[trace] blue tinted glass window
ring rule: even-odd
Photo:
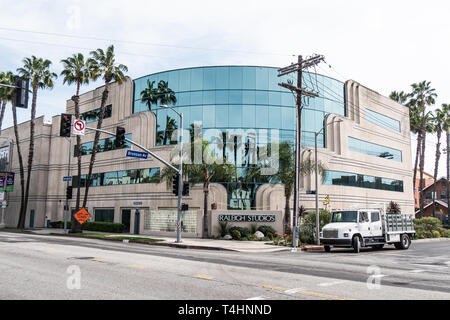
[[[229,69],[230,75],[230,89],[242,89],[243,77],[243,71],[242,67],[230,67],[230,71]]]
[[[277,108],[271,107],[273,108],[269,108],[269,128],[278,129],[282,128],[281,127],[281,117],[282,119],[281,112],[281,108]]]
[[[402,162],[402,152],[399,150],[380,145],[368,142],[358,139],[349,136],[348,141],[349,150],[352,151],[369,155],[382,158],[393,160],[400,162]]]
[[[191,74],[191,70],[189,69],[185,70],[180,70],[179,73],[180,73],[179,78],[179,85],[180,91],[189,91],[190,89]]]
[[[177,102],[176,106],[186,106],[190,105],[191,93],[192,92],[181,92],[177,94],[176,93]]]
[[[278,91],[282,88],[277,84],[281,83],[279,81],[278,74],[278,70],[273,68],[269,68],[268,71],[269,86],[268,89],[271,90],[276,91]]]
[[[254,67],[244,67],[243,70],[243,89],[248,89],[252,90],[256,89],[256,68]]]
[[[255,106],[243,106],[242,113],[242,126],[244,127],[251,128],[255,127]]]
[[[268,91],[257,91],[255,92],[256,100],[256,104],[261,104],[265,105],[269,104],[269,100]]]
[[[402,180],[386,179],[386,178],[370,176],[352,173],[334,171],[330,171],[326,170],[324,175],[323,184],[326,185],[334,185],[354,187],[374,189],[390,191],[399,192],[404,192],[404,184]]]
[[[198,122],[203,122],[203,110],[202,106],[193,106],[189,109],[191,110],[190,119],[191,123]]]
[[[269,120],[268,110],[268,106],[263,106],[259,105],[255,107],[256,123],[256,127],[259,128],[268,128]]]
[[[229,104],[242,104],[243,102],[242,91],[240,90],[230,90],[229,93]]]
[[[197,68],[191,70],[191,86],[190,90],[203,90],[203,68]]]
[[[216,75],[215,68],[204,68],[203,73],[203,89],[206,90],[211,90],[216,88]]]
[[[296,100],[295,102],[295,98],[293,94],[289,92],[289,93],[282,92],[281,95],[281,105],[284,106],[295,106]]]
[[[178,92],[179,90],[179,73],[175,71],[173,71],[168,73],[168,85],[174,92]]]
[[[256,104],[255,91],[251,90],[245,90],[243,91],[242,92],[242,103],[245,104]]]
[[[242,125],[242,107],[240,106],[236,106],[230,105],[229,108],[229,126],[234,128],[243,126]]]
[[[226,106],[217,106],[215,107],[216,111],[216,127],[221,128],[227,128],[228,126],[228,106],[224,105]]]
[[[216,104],[228,104],[229,102],[229,91],[227,90],[217,90],[216,93]]]
[[[256,89],[259,90],[268,90],[269,88],[268,69],[266,68],[257,67],[256,70]]]
[[[366,120],[372,123],[385,128],[399,132],[401,131],[401,128],[400,121],[394,119],[368,109],[365,110],[366,114]]]
[[[282,107],[284,108],[279,108],[281,109],[282,119],[282,128],[285,129],[295,130],[296,124],[296,113],[294,108]]]
[[[272,105],[277,106],[281,105],[281,92],[269,92],[269,105]]]
[[[192,105],[201,105],[203,102],[203,92],[201,91],[197,91],[195,92],[191,92],[190,103]]]
[[[215,122],[216,118],[215,113],[215,106],[203,106],[203,128],[214,128],[215,126]]]
[[[215,104],[215,98],[216,92],[212,90],[208,91],[203,91],[203,104]]]
[[[216,70],[216,89],[229,89],[229,68],[227,67],[218,67]]]

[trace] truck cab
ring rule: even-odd
[[[393,244],[397,247],[403,249],[407,249],[411,242],[411,237],[414,233],[412,218],[411,216],[398,214],[394,215],[384,214],[382,209],[361,209],[359,210],[345,210],[333,211],[331,219],[331,223],[325,226],[320,234],[320,242],[324,245],[325,251],[329,252],[332,247],[353,247],[355,252],[359,252],[361,247],[372,247],[376,249],[381,249],[386,244]]]

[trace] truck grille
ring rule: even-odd
[[[338,230],[323,230],[323,237],[326,238],[338,238]]]

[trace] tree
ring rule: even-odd
[[[428,112],[424,117],[425,129],[422,135],[420,159],[420,213],[423,217],[424,213],[425,201],[425,196],[423,192],[424,187],[424,182],[423,178],[425,161],[426,139],[426,134],[428,133],[432,133],[433,131],[432,112]]]
[[[0,133],[1,131],[2,125],[6,108],[7,103],[12,101],[14,93],[14,88],[4,87],[5,86],[0,86],[0,103],[1,107],[0,114]],[[0,84],[9,85],[9,86],[13,86],[15,85],[14,80],[14,76],[11,72],[3,73],[5,72],[0,72]]]
[[[25,193],[25,198],[19,214],[18,228],[24,228],[28,201],[30,184],[34,153],[34,144],[35,122],[38,90],[52,89],[54,85],[53,80],[57,78],[57,74],[50,71],[51,61],[43,58],[38,58],[33,55],[31,58],[26,58],[23,60],[24,66],[17,69],[20,76],[30,81],[32,93],[31,113],[30,130],[30,140],[27,166],[27,179]]]
[[[116,64],[115,57],[114,48],[113,44],[107,48],[106,53],[104,50],[100,49],[91,52],[92,58],[88,59],[88,63],[92,66],[91,73],[92,78],[95,82],[101,75],[105,82],[104,89],[102,95],[100,111],[99,110],[97,125],[97,129],[101,129],[105,112],[105,107],[109,94],[109,86],[112,81],[120,84],[125,80],[125,76],[124,72],[128,72],[128,68],[122,64]],[[90,160],[89,169],[86,181],[85,193],[82,207],[86,207],[92,176],[92,172],[97,152],[100,135],[100,132],[96,132],[95,135],[93,148]],[[79,230],[72,229],[71,232],[79,232]]]
[[[11,102],[13,119],[14,131],[19,164],[21,191],[20,210],[22,210],[24,204],[25,194],[25,175],[23,162],[23,158],[21,150],[17,119],[17,116],[15,104],[15,92],[13,88],[1,87],[0,85],[0,92],[2,103],[6,108],[6,102]],[[2,73],[0,83],[11,86],[15,86],[15,81],[14,76],[12,72]]]
[[[447,145],[446,149],[447,159],[446,163],[447,165],[447,201],[448,209],[449,207],[450,208],[450,182],[449,184],[450,178],[450,104],[444,104],[443,103],[442,108],[446,115],[446,119],[443,125],[443,129],[446,133],[447,141]],[[450,224],[450,209],[449,209],[448,216],[448,224]]]
[[[61,73],[63,77],[63,84],[67,84],[69,85],[76,84],[76,94],[70,99],[74,102],[75,110],[75,118],[80,120],[79,95],[81,86],[89,84],[90,80],[94,78],[94,72],[96,71],[90,60],[85,60],[83,54],[79,53],[78,54],[74,54],[70,57],[61,61],[64,69]],[[81,137],[78,135],[76,139],[77,141],[76,147],[77,161],[77,191],[75,211],[79,211],[81,198],[81,186],[80,182],[81,178],[81,162],[82,156],[81,141]],[[76,224],[80,224],[76,220],[72,222],[75,223],[74,230],[81,228]]]
[[[203,184],[204,202],[204,228],[202,236],[206,239],[209,235],[208,224],[208,200],[210,184],[215,182],[236,181],[236,170],[234,164],[224,163],[216,163],[217,160],[211,152],[208,141],[200,139],[198,139],[191,141],[190,150],[190,155],[191,159],[194,159],[195,145],[200,145],[203,157],[201,164],[183,164],[183,174],[186,179],[188,179],[190,185],[199,184]],[[161,171],[161,179],[167,183],[169,189],[176,173],[173,169],[166,167]],[[173,162],[173,166],[177,166],[176,162]]]
[[[166,104],[175,104],[177,101],[175,94],[173,90],[169,88],[169,83],[162,80],[158,83],[157,88],[154,88],[155,81],[147,80],[147,87],[141,93],[141,101],[147,104],[149,111],[152,111],[151,106],[160,103],[161,105]]]
[[[436,208],[435,204],[437,188],[437,177],[439,168],[439,164],[441,153],[441,138],[444,127],[445,122],[448,118],[444,110],[440,109],[436,109],[433,117],[431,120],[432,131],[437,135],[436,151],[435,156],[434,184],[433,199],[433,217],[437,216],[436,215]]]

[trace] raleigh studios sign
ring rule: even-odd
[[[276,215],[270,214],[261,214],[257,215],[253,214],[225,214],[223,215],[219,215],[218,219],[220,223],[221,222],[251,222],[272,223],[276,222]]]

